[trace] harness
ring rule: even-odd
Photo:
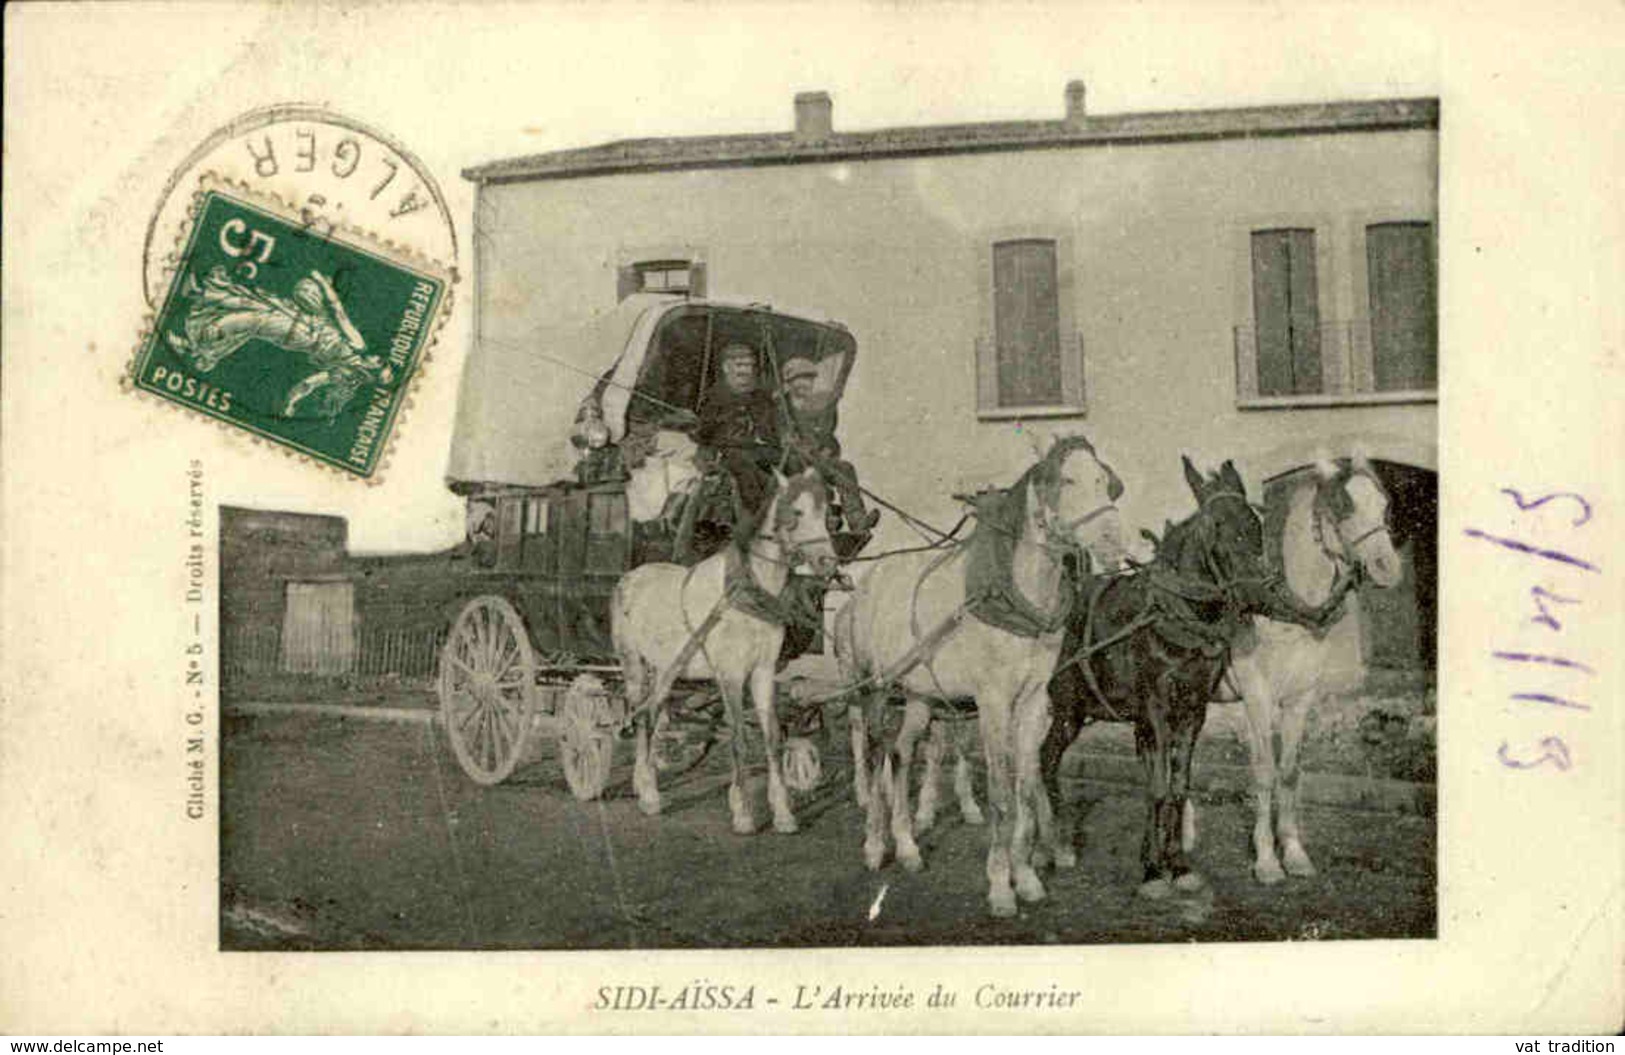
[[[1252,583],[1269,584],[1275,577],[1225,577],[1214,554],[1211,539],[1202,534],[1202,565],[1213,581],[1192,578],[1167,565],[1161,555],[1130,573],[1144,577],[1148,587],[1147,602],[1139,615],[1111,635],[1099,641],[1093,640],[1095,615],[1100,598],[1130,572],[1103,578],[1105,585],[1087,591],[1084,619],[1083,646],[1056,666],[1051,678],[1076,663],[1092,696],[1115,721],[1124,721],[1101,688],[1091,662],[1094,655],[1148,628],[1172,645],[1216,658],[1228,652],[1240,620],[1236,586]],[[1209,603],[1223,600],[1225,607],[1219,622],[1201,619],[1189,607],[1191,603]],[[1222,490],[1205,497],[1198,511],[1203,514],[1213,502],[1226,497],[1246,502],[1245,494]]]
[[[1384,520],[1347,543],[1338,537],[1336,547],[1329,542],[1325,525],[1331,521],[1334,536],[1336,520],[1325,497],[1327,483],[1341,482],[1345,477],[1339,477],[1332,481],[1324,481],[1318,486],[1311,513],[1311,533],[1316,545],[1333,566],[1333,580],[1327,600],[1311,612],[1289,611],[1281,613],[1271,612],[1270,617],[1302,626],[1318,637],[1324,636],[1343,616],[1348,595],[1356,589],[1364,577],[1363,565],[1349,555],[1371,536],[1391,530]],[[1283,530],[1282,546],[1286,545]],[[1278,559],[1284,565],[1284,555]]]
[[[969,617],[1022,637],[1034,638],[1061,630],[1071,615],[1076,589],[1063,590],[1061,607],[1054,613],[1045,613],[1030,602],[1013,583],[1012,562],[1000,551],[1013,551],[1012,541],[1018,536],[1014,529],[999,522],[1008,507],[1017,505],[1025,516],[1025,487],[1016,487],[974,504],[979,528],[970,539],[946,546],[917,577],[910,594],[910,630],[915,640],[910,648],[880,672],[837,690],[811,698],[807,703],[820,706],[881,687],[891,686],[923,662],[941,700],[951,699],[930,665],[938,649]],[[979,550],[990,555],[982,562],[990,569],[974,587],[971,562],[966,567],[966,597],[954,610],[927,631],[922,631],[917,598],[927,580],[952,558]],[[1076,553],[1078,546],[1059,532],[1078,527],[1117,508],[1108,503],[1059,526],[1047,516],[1047,506],[1040,505],[1039,523],[1046,537],[1040,544],[1048,553],[1059,548]]]
[[[768,593],[755,578],[745,552],[737,545],[732,545],[725,551],[724,590],[697,626],[691,622],[684,600],[699,564],[688,568],[678,592],[678,609],[688,636],[676,657],[655,687],[636,708],[629,711],[623,723],[625,727],[651,708],[651,701],[662,701],[698,651],[711,661],[705,647],[706,640],[728,610],[732,609],[771,625],[784,626],[793,621],[794,611],[781,597]],[[780,562],[793,566],[803,560],[800,547],[789,546]]]

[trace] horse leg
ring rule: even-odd
[[[655,768],[652,758],[651,736],[661,701],[656,701],[642,712],[635,724],[636,736],[636,755],[633,773],[633,784],[640,810],[650,816],[659,815],[662,807]],[[643,706],[645,697],[659,681],[655,672],[638,657],[623,657],[622,667],[626,674],[626,688],[629,699],[637,706]]]
[[[1253,872],[1255,879],[1262,884],[1271,885],[1281,882],[1285,876],[1276,854],[1272,818],[1273,796],[1276,771],[1273,742],[1272,715],[1274,708],[1274,692],[1261,672],[1251,662],[1243,660],[1236,663],[1231,670],[1243,698],[1247,721],[1249,749],[1255,805],[1255,823],[1253,833],[1255,857]]]
[[[987,862],[990,910],[995,917],[1011,917],[1017,912],[1016,895],[1012,888],[1011,849],[1015,803],[1015,776],[1012,765],[1011,736],[1011,703],[1009,699],[991,699],[984,696],[977,699],[978,720],[986,763],[990,817],[989,830],[990,847]]]
[[[1179,712],[1176,727],[1172,730],[1170,772],[1172,804],[1168,811],[1166,858],[1170,863],[1175,889],[1188,892],[1201,889],[1205,883],[1200,874],[1191,867],[1184,844],[1182,819],[1189,818],[1191,776],[1195,746],[1205,719],[1206,700],[1185,701]]]
[[[1194,798],[1187,798],[1182,811],[1181,822],[1181,849],[1188,854],[1194,851],[1198,841],[1197,818],[1197,811]]]
[[[650,816],[658,815],[662,808],[655,767],[652,761],[652,729],[655,719],[651,712],[646,712],[636,721],[636,758],[633,773],[633,784],[640,810]]]
[[[856,703],[848,706],[849,735],[853,760],[853,786],[856,803],[860,809],[867,809],[870,795],[869,776],[867,770],[867,742],[868,732],[864,714],[866,704]]]
[[[915,742],[930,723],[931,713],[929,705],[921,699],[911,697],[906,704],[902,725],[890,755],[891,772],[891,830],[896,849],[897,860],[907,871],[916,872],[923,868],[923,861],[913,833],[909,808],[909,790],[911,765]]]
[[[737,834],[752,834],[757,828],[744,786],[745,752],[746,733],[743,706],[744,685],[742,679],[719,677],[718,682],[723,696],[729,729],[731,776],[728,797],[733,829]]]
[[[1161,701],[1153,701],[1147,708],[1148,714],[1136,722],[1136,747],[1146,773],[1147,815],[1142,839],[1141,858],[1144,879],[1138,890],[1140,896],[1155,900],[1166,898],[1172,890],[1163,857],[1164,808],[1169,792],[1169,767],[1168,732],[1162,715],[1157,712]]]
[[[1076,813],[1071,804],[1064,800],[1060,785],[1060,769],[1065,752],[1076,737],[1079,728],[1074,708],[1069,705],[1055,707],[1052,699],[1051,710],[1051,724],[1040,750],[1039,770],[1052,821],[1048,848],[1058,868],[1074,868],[1077,861],[1075,846]]]
[[[974,736],[974,730],[968,722],[959,722],[952,731],[955,758],[954,789],[962,818],[966,824],[974,826],[982,825],[985,819],[975,797],[971,759],[965,740]]]
[[[925,768],[920,785],[919,802],[915,813],[914,828],[917,833],[927,832],[933,825],[939,796],[941,763],[947,747],[947,731],[944,720],[932,718],[929,722],[924,748]]]
[[[875,754],[873,772],[867,776],[870,787],[866,811],[864,853],[866,866],[872,871],[880,869],[885,857],[888,801],[892,777],[891,758],[889,752],[882,751]]]
[[[1044,855],[1055,840],[1054,821],[1040,775],[1040,750],[1050,729],[1050,703],[1046,689],[1041,685],[1016,702],[1014,730],[1016,813],[1012,836],[1011,858],[1016,894],[1024,901],[1036,901],[1044,899],[1045,891],[1035,867],[1043,863]],[[1035,830],[1042,848],[1035,854],[1034,843]]]
[[[783,732],[776,717],[774,671],[773,663],[765,663],[758,666],[751,672],[750,687],[759,726],[762,732],[768,772],[768,801],[772,810],[774,831],[785,834],[794,833],[799,829],[789,802],[788,791],[783,779],[781,752],[783,741]]]
[[[1316,875],[1316,870],[1301,843],[1297,812],[1300,770],[1299,753],[1308,713],[1319,694],[1318,689],[1309,689],[1283,701],[1281,716],[1281,753],[1277,786],[1278,831],[1283,865],[1288,874],[1305,877]]]

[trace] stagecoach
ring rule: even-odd
[[[448,483],[465,501],[467,534],[459,561],[464,579],[439,659],[437,688],[443,724],[460,767],[478,784],[499,784],[554,738],[568,787],[582,801],[602,794],[616,743],[631,716],[610,634],[609,601],[617,582],[631,569],[651,562],[693,564],[728,544],[740,527],[736,491],[726,470],[708,460],[693,439],[724,348],[742,343],[758,352],[760,373],[776,393],[787,369],[806,379],[793,398],[776,396],[782,414],[833,432],[838,404],[856,355],[856,340],[842,324],[755,303],[638,292],[591,319],[509,340],[482,333],[477,339],[463,378]],[[720,719],[720,697],[710,684],[678,683],[655,729],[655,762],[668,773],[692,768],[729,732]],[[804,619],[789,627],[780,663],[821,644],[821,594],[810,587]],[[789,733],[821,729],[819,708],[781,704]],[[869,540],[867,532],[832,529],[837,555],[849,558]]]

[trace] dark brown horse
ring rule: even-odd
[[[1164,533],[1152,562],[1125,574],[1086,579],[1070,617],[1059,664],[1048,685],[1053,719],[1041,752],[1041,774],[1056,820],[1057,864],[1073,864],[1074,809],[1060,795],[1059,772],[1062,755],[1084,725],[1100,720],[1134,722],[1137,752],[1145,767],[1148,785],[1148,813],[1141,854],[1144,869],[1143,896],[1164,897],[1174,888],[1189,891],[1203,886],[1181,846],[1182,809],[1189,793],[1192,756],[1208,705],[1229,661],[1231,645],[1250,629],[1250,615],[1270,606],[1275,586],[1266,576],[1262,525],[1231,462],[1204,479],[1186,457],[1183,470],[1199,510]]]

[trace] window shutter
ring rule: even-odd
[[[1085,406],[1084,360],[1082,334],[1077,332],[1063,334],[1060,340],[1061,368],[1061,404],[1067,407],[1082,410]]]
[[[994,339],[990,333],[983,333],[975,337],[975,357],[977,388],[977,405],[979,410],[990,411],[999,409],[998,392],[998,374]]]
[[[1054,406],[1063,402],[1062,359],[1059,319],[1059,284],[1056,243],[1047,239],[1024,239],[996,244],[993,249],[993,299],[999,407]]]
[[[1366,237],[1372,349],[1375,388],[1379,391],[1435,388],[1437,383],[1437,312],[1431,223],[1380,223],[1367,228]]]
[[[1310,229],[1256,230],[1251,237],[1257,377],[1257,391],[1264,396],[1321,392],[1323,385],[1314,230]]]
[[[618,267],[617,278],[617,298],[618,302],[639,291],[640,285],[640,278],[637,268],[632,265]]]

